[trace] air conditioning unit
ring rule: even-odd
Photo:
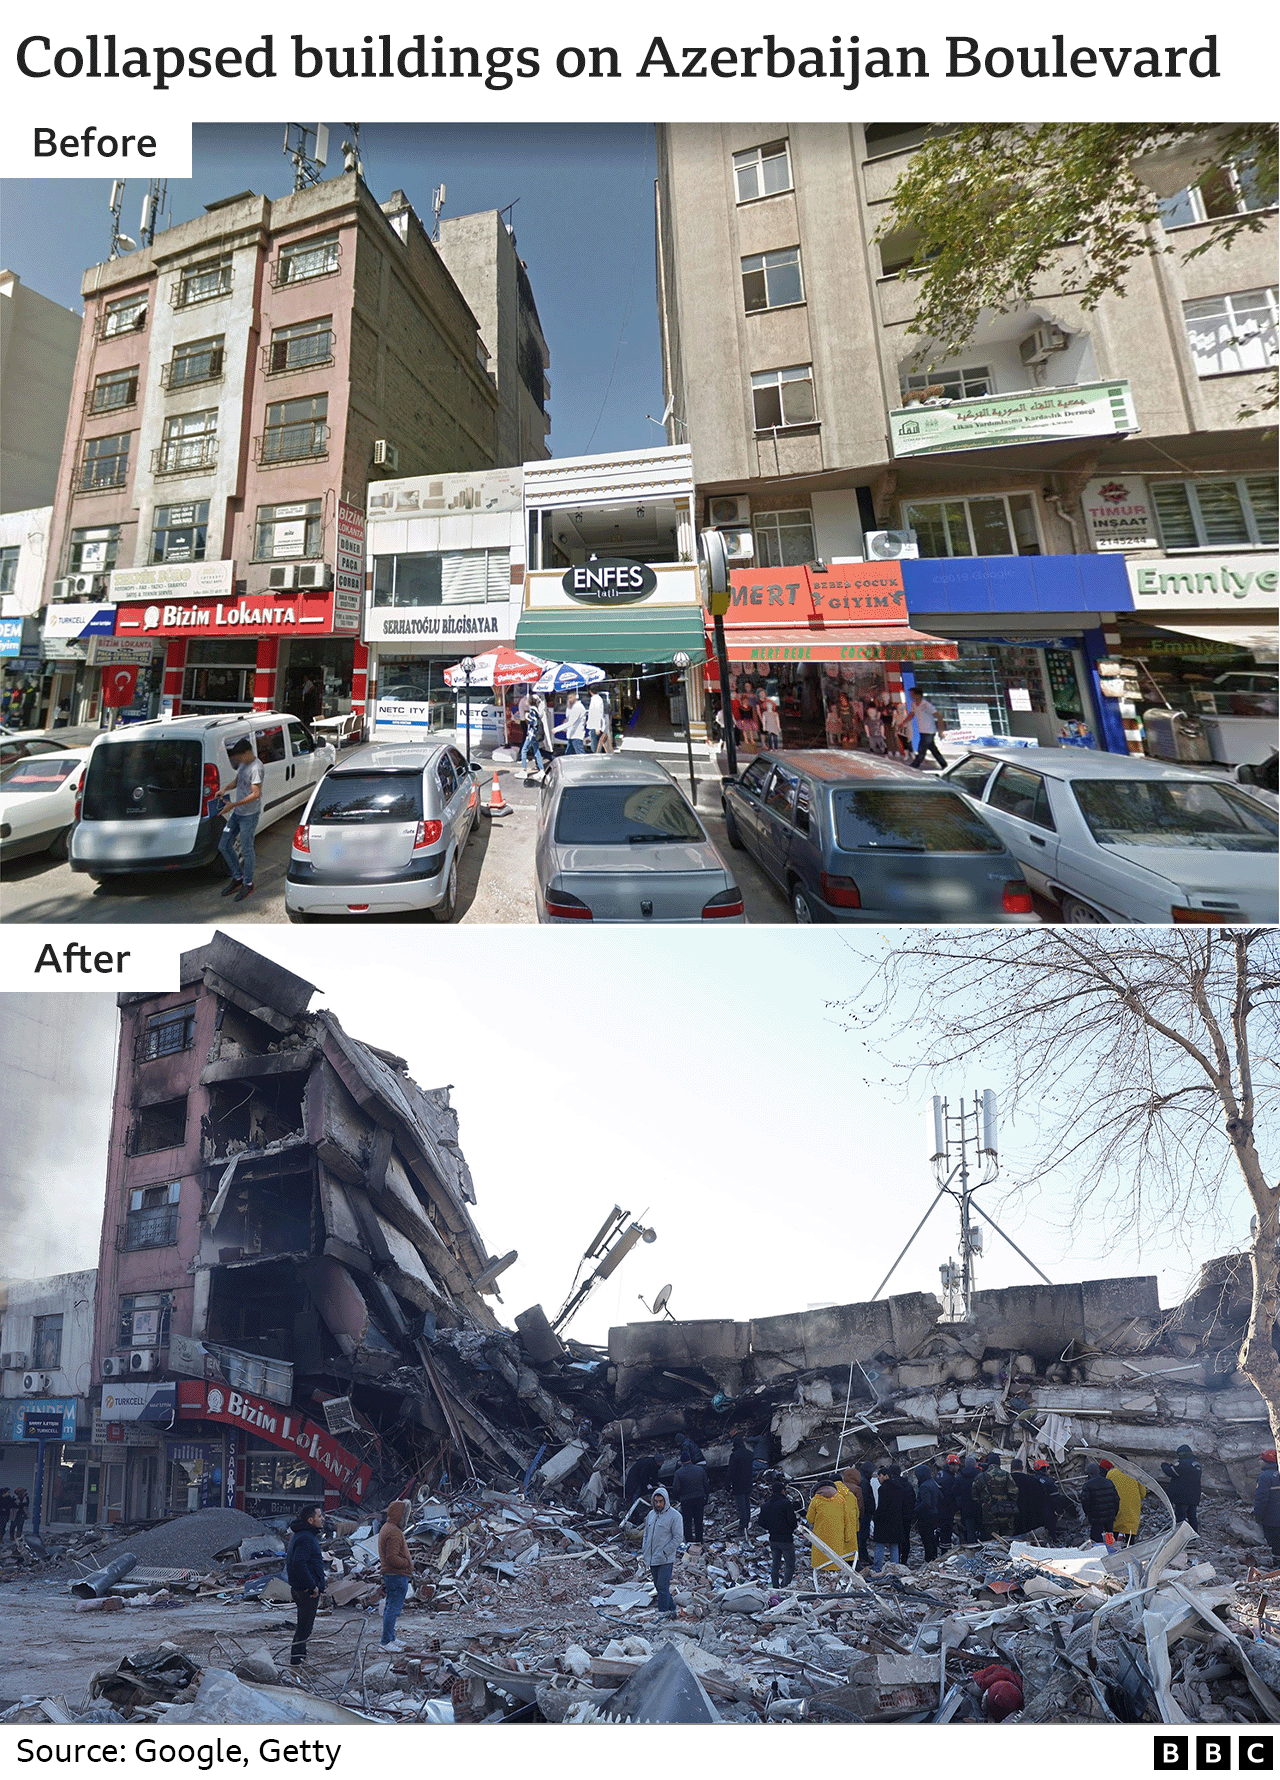
[[[375,465],[393,471],[397,471],[399,467],[399,458],[398,447],[386,440],[375,440],[373,448],[373,461]]]
[[[119,1378],[127,1373],[127,1356],[112,1355],[103,1360],[102,1371],[104,1379],[110,1379]]]
[[[333,566],[323,563],[307,563],[297,565],[294,585],[300,589],[327,590],[333,587]]]
[[[21,1370],[27,1367],[27,1357],[25,1353],[13,1352],[0,1355],[0,1370]]]
[[[290,563],[274,567],[269,570],[268,585],[271,590],[293,589],[299,584],[300,565]]]
[[[83,601],[106,596],[108,592],[109,578],[105,573],[84,573],[65,577],[53,582],[52,600]]]
[[[322,1406],[328,1433],[335,1434],[348,1430],[353,1431],[360,1429],[360,1423],[354,1412],[351,1398],[346,1396],[328,1399]]]
[[[159,1356],[155,1349],[140,1349],[132,1351],[127,1357],[129,1374],[134,1375],[153,1372],[158,1370]]]
[[[1065,350],[1068,344],[1068,337],[1062,329],[1052,322],[1037,327],[1019,342],[1019,351],[1022,364],[1030,366],[1044,363],[1053,353]]]
[[[731,564],[743,564],[753,562],[755,553],[753,533],[749,530],[736,530],[722,532],[727,562]]]
[[[746,495],[708,497],[708,523],[716,529],[746,527],[750,526],[750,500]]]
[[[43,1395],[49,1392],[51,1385],[51,1378],[49,1374],[28,1371],[23,1374],[22,1387],[24,1393],[30,1395]]]
[[[919,557],[917,534],[912,530],[884,530],[867,532],[864,536],[867,561],[914,559]]]

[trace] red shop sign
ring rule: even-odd
[[[730,606],[725,619],[727,625],[775,626],[862,625],[907,624],[908,616],[901,566],[896,562],[834,564],[820,573],[807,566],[734,570],[730,573]]]
[[[235,636],[248,639],[263,636],[291,636],[322,633],[334,629],[334,592],[302,590],[274,592],[227,598],[123,603],[116,608],[116,636],[159,637]]]
[[[265,1401],[220,1383],[209,1381],[180,1381],[178,1385],[178,1418],[215,1420],[254,1432],[271,1444],[302,1455],[312,1468],[325,1474],[342,1496],[361,1501],[373,1475],[370,1468],[344,1449],[323,1427],[308,1420],[299,1410]]]

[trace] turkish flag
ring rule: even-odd
[[[103,669],[102,692],[102,704],[108,708],[124,708],[132,705],[135,697],[139,670],[137,665],[121,665]]]

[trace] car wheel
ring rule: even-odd
[[[310,921],[311,917],[306,911],[289,907],[286,902],[286,918],[292,924],[305,924]]]
[[[797,924],[812,924],[814,920],[813,909],[804,886],[799,881],[793,881],[790,887],[790,901],[793,918]]]
[[[458,898],[458,884],[457,857],[456,852],[450,864],[444,895],[441,901],[434,910],[434,918],[436,922],[445,924],[453,922],[457,914]]]
[[[734,817],[730,809],[726,805],[724,813],[725,817],[726,833],[729,843],[735,850],[744,850],[744,845]]]
[[[1109,924],[1106,917],[1091,906],[1081,900],[1068,896],[1063,899],[1062,905],[1063,919],[1068,924]]]
[[[56,860],[67,860],[69,851],[70,827],[56,834],[50,842],[46,850],[49,855]]]

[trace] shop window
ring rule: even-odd
[[[194,1040],[195,1018],[195,1004],[168,1010],[149,1017],[139,1037],[136,1055],[138,1061],[145,1061],[178,1053],[192,1047]]]
[[[479,549],[462,551],[412,553],[395,557],[375,557],[373,605],[384,608],[437,606],[458,603],[507,602],[510,594],[510,553],[508,549]]]
[[[127,408],[136,404],[138,388],[138,366],[126,369],[101,373],[95,380],[90,396],[89,413],[96,414]]]
[[[131,1190],[125,1224],[122,1233],[124,1250],[131,1251],[169,1246],[177,1243],[181,1186],[178,1181],[167,1184]]]
[[[812,365],[801,365],[753,374],[751,379],[755,429],[760,431],[811,424],[816,420]]]
[[[972,399],[994,394],[994,383],[988,366],[973,366],[964,369],[952,368],[941,371],[931,370],[903,375],[901,382],[901,389],[904,400],[914,393],[926,391],[953,400]]]
[[[216,298],[232,289],[232,262],[230,256],[226,255],[184,268],[180,273],[174,294],[175,307],[186,307]]]
[[[257,641],[241,642],[230,639],[201,639],[188,644],[183,686],[183,709],[204,709],[222,711],[252,708],[252,697],[257,657]]]
[[[184,1096],[178,1099],[160,1103],[141,1109],[135,1122],[130,1153],[136,1155],[180,1147],[185,1139],[187,1100]]]
[[[283,762],[286,758],[286,746],[282,724],[254,730],[255,751],[259,761],[264,764]]]
[[[339,239],[335,233],[312,238],[282,247],[278,262],[277,283],[292,284],[336,272],[339,264]]]
[[[271,560],[283,558],[312,558],[320,555],[322,535],[322,503],[318,500],[259,507],[257,511],[255,542],[255,560]]]
[[[151,559],[151,563],[201,561],[205,559],[209,501],[186,503],[156,508],[153,522]]]
[[[740,261],[745,309],[747,313],[803,303],[804,299],[799,247],[795,247],[773,252],[745,257]]]
[[[87,491],[123,486],[127,479],[130,433],[97,437],[86,441],[79,476],[79,489]]]
[[[1255,162],[1228,164],[1209,173],[1195,186],[1183,190],[1160,204],[1160,217],[1164,227],[1170,229],[1274,207],[1277,201],[1275,180],[1261,176]]]
[[[790,190],[793,184],[788,141],[783,139],[735,154],[733,160],[736,200],[739,204]]]
[[[1026,494],[982,496],[940,501],[902,503],[903,526],[916,533],[921,558],[1041,555],[1033,496]]]
[[[120,539],[120,526],[84,527],[72,529],[67,568],[69,574],[108,572],[116,566]]]
[[[166,369],[166,383],[171,390],[220,379],[223,373],[225,336],[219,335],[183,343],[175,347],[173,357]]]
[[[1174,481],[1153,480],[1150,487],[1163,545],[1166,550],[1274,545],[1277,541],[1277,477],[1258,475],[1221,478],[1196,478]]]
[[[116,1346],[120,1348],[141,1347],[168,1347],[173,1299],[171,1291],[128,1295],[120,1297]]]
[[[325,316],[310,321],[273,329],[267,352],[267,368],[272,374],[330,363],[333,355],[332,316]]]
[[[1280,357],[1277,330],[1277,287],[1269,287],[1183,303],[1184,326],[1197,376],[1204,378],[1266,368],[1275,365]]]
[[[172,475],[211,468],[217,459],[217,409],[209,409],[183,415],[171,416],[165,420],[162,444],[158,449],[153,467],[155,474]]]
[[[1019,767],[1002,766],[987,801],[991,807],[1016,816],[1036,826],[1052,831],[1055,827],[1050,810],[1046,785],[1042,776]]]
[[[42,1371],[54,1371],[61,1367],[64,1315],[58,1313],[34,1317],[33,1323],[31,1361],[33,1368]]]
[[[0,547],[0,593],[10,593],[14,591],[17,567],[20,554],[20,545]]]
[[[107,338],[143,329],[146,324],[148,308],[147,295],[136,294],[109,302],[105,306],[101,328],[102,337]]]
[[[259,462],[267,464],[321,457],[327,454],[327,393],[268,405],[265,430],[260,442]]]

